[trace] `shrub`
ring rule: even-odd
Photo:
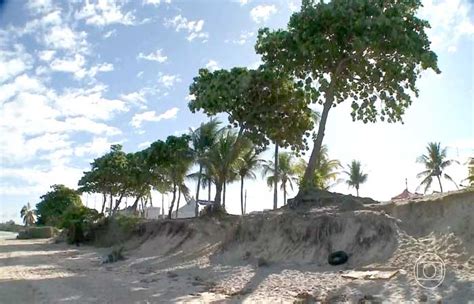
[[[44,226],[42,227],[29,227],[22,231],[20,231],[17,237],[19,239],[31,239],[46,238],[50,238],[54,236],[60,232],[56,228],[49,226]]]
[[[80,206],[72,205],[67,210],[62,216],[60,227],[68,230],[67,239],[69,243],[77,243],[86,241],[90,240],[90,232],[93,224],[97,222],[101,217],[97,210],[88,208],[84,206]]]

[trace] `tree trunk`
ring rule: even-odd
[[[278,207],[278,169],[278,163],[279,159],[278,150],[278,143],[275,143],[275,153],[274,158],[275,156],[274,167],[274,191],[273,206],[273,210],[276,210]]]
[[[302,186],[299,190],[297,197],[301,195],[303,190],[308,186],[313,178],[315,170],[318,165],[319,158],[319,154],[321,149],[323,139],[328,115],[329,111],[332,106],[333,99],[334,97],[331,91],[324,105],[319,126],[318,132],[310,158],[305,172],[303,177]]]
[[[199,204],[198,206],[199,195],[201,183],[202,168],[202,164],[200,164],[199,167],[199,173],[197,186],[196,195],[195,212],[195,217],[198,217],[199,207],[198,208]]]
[[[443,193],[443,190],[440,177],[438,174],[437,178],[439,183],[441,193]]]
[[[122,200],[125,193],[125,192],[126,191],[122,192],[119,198],[116,202],[116,204],[113,210],[113,213],[115,213],[119,206]]]
[[[359,188],[360,187],[356,186],[356,194],[358,198],[359,196]]]
[[[162,213],[161,211],[162,215],[162,218],[164,218],[164,193],[162,193]]]
[[[168,215],[168,219],[171,219],[172,217],[172,212],[174,205],[174,204],[176,197],[176,192],[177,188],[175,183],[173,183],[173,194],[172,199],[169,210]]]
[[[107,197],[106,193],[103,193],[103,201],[101,210],[101,214],[104,214],[105,207],[106,203]]]
[[[180,203],[181,194],[181,190],[179,188],[178,193],[177,207],[176,210],[176,218],[178,218],[178,214]]]
[[[151,192],[149,193],[150,207],[153,207],[152,197]]]
[[[109,209],[109,216],[113,215],[112,214],[113,208],[112,209],[113,203],[113,196],[111,192],[110,196]]]
[[[244,178],[245,177],[241,176],[241,192],[240,190],[241,198],[241,212],[243,216],[244,214],[244,199],[243,195],[244,183]]]
[[[284,200],[283,205],[286,205],[286,199],[287,195],[286,186],[286,181],[281,183],[283,183],[283,190]]]
[[[138,195],[136,198],[136,199],[134,203],[131,207],[131,209],[132,209],[134,213],[136,213],[138,205],[138,203],[142,195]]]
[[[245,190],[245,194],[244,205],[244,214],[246,214],[247,199],[247,190]]]
[[[214,202],[215,206],[220,205],[221,201],[222,189],[222,183],[220,183],[216,182],[216,190]]]
[[[226,200],[226,181],[224,181],[223,186],[223,194],[222,192],[223,200],[222,199],[223,204],[222,204],[224,211],[226,208],[226,204],[225,206]]]
[[[210,178],[208,181],[208,201],[211,201],[211,188],[212,184]]]

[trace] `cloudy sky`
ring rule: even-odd
[[[31,1],[6,1],[0,10],[0,222],[10,219],[19,220],[19,210],[26,202],[37,203],[40,195],[46,192],[51,184],[61,183],[74,188],[83,171],[87,169],[92,159],[106,152],[112,143],[121,143],[127,152],[137,151],[170,134],[180,134],[204,121],[205,115],[190,113],[187,107],[188,87],[200,67],[215,69],[237,66],[256,67],[260,61],[253,48],[258,28],[266,26],[273,28],[285,27],[289,17],[300,6],[297,1],[261,1],[253,0],[227,1],[207,0],[67,1],[35,0]],[[426,0],[420,15],[429,20],[432,26],[429,36],[438,55],[442,75],[426,72],[418,83],[421,93],[405,116],[405,124],[365,124],[351,121],[348,107],[344,105],[334,108],[330,114],[325,140],[331,156],[347,164],[353,159],[360,159],[369,175],[369,181],[361,187],[361,195],[386,200],[402,191],[407,177],[410,190],[414,191],[419,182],[415,174],[423,169],[415,161],[429,141],[439,141],[448,148],[449,155],[464,164],[468,156],[474,154],[473,60],[474,14],[473,4],[467,0]],[[248,211],[272,207],[272,194],[261,179],[248,183]],[[228,198],[230,212],[239,212],[238,184],[230,186]],[[451,167],[448,171],[458,182],[467,176],[466,166]],[[101,200],[91,196],[83,196],[84,202],[90,207],[99,207]],[[347,193],[353,191],[342,184],[335,187],[336,191]]]

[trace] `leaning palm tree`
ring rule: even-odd
[[[241,185],[241,211],[243,216],[244,214],[244,185],[244,181],[247,177],[247,179],[255,179],[256,176],[254,171],[259,168],[263,164],[263,160],[259,158],[259,154],[254,147],[250,146],[240,157],[237,164],[237,172],[240,177]]]
[[[447,160],[447,148],[442,148],[439,142],[431,142],[426,146],[427,154],[424,154],[417,158],[417,162],[421,163],[425,166],[426,170],[417,174],[417,178],[424,178],[418,187],[424,186],[424,194],[430,188],[434,177],[436,177],[438,181],[441,193],[443,192],[443,188],[441,182],[441,176],[448,180],[454,183],[455,186],[458,187],[452,178],[447,174],[443,172],[447,167],[454,163],[460,163],[455,160]]]
[[[359,190],[360,184],[366,183],[368,175],[364,173],[363,173],[360,162],[356,160],[352,160],[351,164],[348,164],[349,171],[344,171],[344,173],[348,175],[348,179],[346,181],[349,187],[354,187],[356,190],[357,196],[359,196]]]
[[[327,190],[339,182],[338,176],[340,172],[337,170],[342,167],[340,161],[336,159],[329,159],[328,150],[326,145],[322,145],[319,157],[318,164],[315,170],[313,177],[312,184],[316,189]],[[301,187],[301,185],[304,174],[306,170],[307,164],[306,160],[300,158],[298,162],[295,166],[295,170],[297,173],[299,179],[299,183]]]
[[[283,190],[284,200],[284,204],[286,204],[287,186],[293,189],[293,182],[297,182],[297,173],[294,167],[293,160],[293,153],[284,152],[279,154],[278,161],[279,164],[277,172],[275,172],[275,167],[273,161],[267,161],[263,166],[263,175],[267,177],[267,183],[269,187],[274,187],[274,184],[281,183],[281,190]]]
[[[198,216],[198,207],[197,200],[199,200],[199,196],[200,192],[201,184],[203,177],[204,166],[206,155],[211,147],[214,146],[218,138],[220,130],[219,128],[220,122],[216,119],[211,119],[209,122],[200,124],[200,127],[195,130],[190,130],[190,133],[194,158],[199,167],[198,171],[194,177],[195,177],[197,181],[196,196],[196,204],[195,215]]]
[[[32,226],[34,223],[36,219],[35,218],[35,212],[31,207],[30,203],[28,202],[27,204],[23,206],[20,212],[22,218],[25,225],[26,226]]]

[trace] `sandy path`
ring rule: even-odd
[[[92,303],[152,303],[175,302],[208,302],[225,296],[221,295],[203,293],[203,287],[186,282],[184,277],[180,278],[173,278],[169,273],[163,273],[147,279],[147,274],[137,269],[127,269],[125,262],[116,266],[100,264],[100,258],[107,250],[84,246],[78,247],[61,244],[53,244],[47,240],[0,240],[0,303]]]

